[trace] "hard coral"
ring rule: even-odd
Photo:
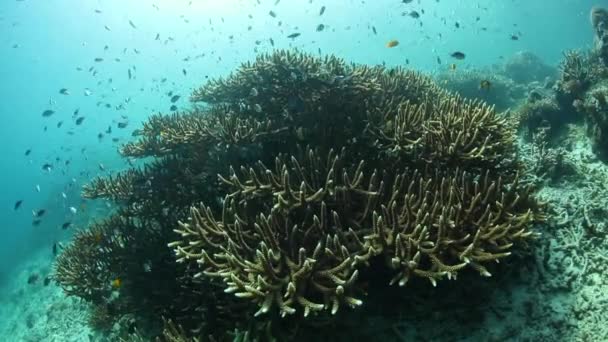
[[[190,111],[167,116],[155,115],[148,120],[133,142],[124,145],[120,153],[129,158],[154,158],[142,167],[97,180],[85,188],[86,197],[111,199],[119,205],[123,221],[105,225],[103,232],[117,242],[111,249],[82,249],[95,228],[84,232],[63,254],[57,264],[58,281],[71,293],[92,300],[107,300],[107,280],[117,275],[126,279],[119,301],[132,312],[155,312],[185,328],[178,333],[226,339],[228,329],[267,334],[294,328],[285,337],[305,332],[303,316],[315,315],[322,319],[361,305],[367,292],[363,274],[389,274],[382,282],[404,284],[412,277],[423,277],[433,283],[468,269],[487,276],[494,263],[534,236],[529,226],[542,218],[540,207],[518,181],[521,166],[515,153],[513,124],[481,101],[462,99],[437,86],[429,77],[407,70],[349,64],[336,57],[317,58],[300,52],[278,51],[244,64],[228,77],[208,82],[191,95],[197,106]],[[154,288],[160,279],[169,279],[165,288]],[[100,279],[87,273],[96,269]]]
[[[604,64],[608,63],[608,10],[598,7],[593,7],[590,13],[590,17],[593,28],[595,32],[595,41],[596,43],[595,48]]]

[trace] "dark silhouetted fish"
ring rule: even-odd
[[[55,112],[55,111],[48,109],[42,112],[42,114],[43,117],[48,117],[52,116]]]
[[[82,116],[78,118],[77,118],[75,122],[77,126],[78,125],[81,125],[85,118],[86,117]]]
[[[461,60],[465,59],[466,55],[463,53],[459,51],[457,51],[452,53],[451,52],[450,56],[456,59]]]
[[[174,95],[175,96],[172,96],[170,101],[172,102],[170,103],[174,103],[176,102],[180,99],[180,95]]]
[[[21,206],[23,202],[23,200],[17,200],[14,205],[14,210],[18,210]]]
[[[39,277],[39,276],[36,272],[28,277],[27,283],[31,285],[32,284],[34,284],[38,281]]]
[[[46,210],[45,209],[41,209],[37,211],[33,211],[33,216],[38,218],[43,216],[46,212]]]
[[[62,224],[62,229],[64,230],[70,227],[73,224],[70,222],[66,222]]]
[[[31,149],[27,149],[25,152],[25,156],[29,156],[31,153]]]
[[[319,13],[319,16],[322,16],[324,13],[326,9],[326,7],[324,6],[322,6]]]
[[[287,36],[287,38],[295,39],[296,38],[300,36],[302,34],[300,33],[296,33],[298,32],[294,33],[293,33]]]

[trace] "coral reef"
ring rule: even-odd
[[[516,108],[526,97],[530,90],[535,89],[550,88],[558,76],[558,72],[554,67],[547,65],[537,56],[530,52],[518,52],[502,64],[489,67],[469,69],[452,69],[448,71],[439,73],[436,77],[437,82],[448,89],[459,94],[465,98],[481,100],[495,107],[499,111],[504,111]]]
[[[590,14],[591,23],[595,33],[595,49],[598,53],[600,58],[604,64],[608,63],[608,10],[600,7],[592,7]]]
[[[531,52],[527,51],[520,51],[509,58],[502,66],[502,74],[519,84],[524,84],[534,82],[544,83],[557,77],[557,72],[555,68],[544,63],[538,56]]]
[[[525,97],[526,91],[526,86],[515,82],[511,79],[491,69],[474,69],[470,70],[462,70],[446,72],[440,74],[436,77],[438,84],[445,87],[450,90],[459,94],[463,97],[469,99],[477,99],[488,103],[495,106],[498,111],[504,111],[515,106],[519,100]],[[483,81],[488,81],[490,85],[489,88],[480,86]]]
[[[441,280],[471,273],[487,277],[500,271],[496,264],[535,240],[531,225],[544,220],[544,208],[520,180],[524,168],[516,155],[515,124],[481,101],[464,99],[437,86],[430,78],[412,71],[349,64],[335,57],[317,58],[300,52],[276,51],[244,64],[228,77],[210,81],[192,93],[193,110],[166,116],[154,115],[145,123],[134,141],[122,146],[120,153],[127,158],[146,158],[144,166],[95,180],[83,190],[86,197],[111,199],[119,205],[117,212],[80,233],[58,258],[54,276],[68,294],[78,296],[121,317],[132,312],[153,312],[155,317],[137,317],[158,323],[170,319],[164,334],[167,341],[254,338],[284,340],[312,336],[336,323],[333,318],[348,314],[374,300],[367,284],[372,278],[379,288],[394,284],[404,286],[420,279],[435,286]],[[164,333],[158,328],[146,332],[150,337]]]

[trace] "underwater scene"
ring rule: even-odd
[[[247,341],[608,341],[608,0],[7,0],[0,2],[0,115],[1,162],[0,341],[166,342]]]

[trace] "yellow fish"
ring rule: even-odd
[[[391,40],[387,42],[386,45],[387,48],[392,48],[397,46],[398,44],[399,46],[399,41],[395,40]]]
[[[119,289],[121,287],[122,283],[121,279],[119,278],[114,279],[111,283],[111,286],[115,289]]]

